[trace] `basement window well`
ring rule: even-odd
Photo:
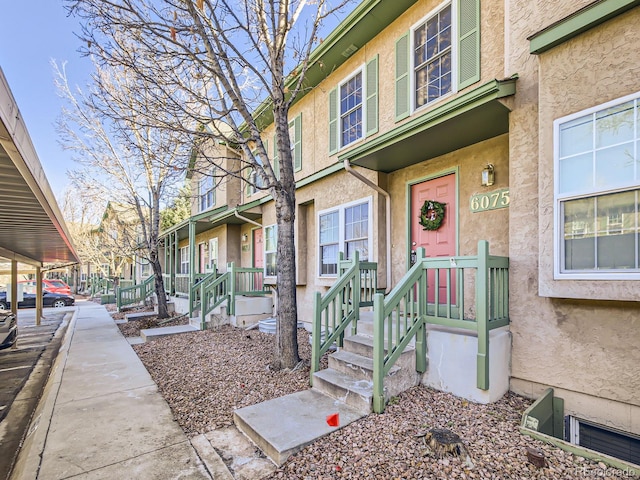
[[[636,464],[640,464],[640,437],[632,434],[607,427],[590,422],[571,416],[565,416],[565,440],[571,443]]]

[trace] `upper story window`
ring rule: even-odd
[[[329,93],[329,145],[330,155],[336,152],[341,148],[348,146],[367,136],[377,133],[378,129],[378,57],[375,56],[354,73],[339,83],[337,87]]]
[[[211,176],[204,176],[199,180],[198,184],[199,206],[199,211],[201,212],[206,210],[212,207],[215,203],[215,189],[214,174],[213,171]]]
[[[480,80],[480,0],[451,0],[444,3],[419,22],[397,40],[395,47],[396,62],[395,67],[395,117],[396,121],[406,118],[413,112],[427,106]]]
[[[347,259],[353,258],[355,251],[359,251],[359,260],[364,261],[369,260],[370,256],[372,236],[371,229],[371,200],[367,199],[339,206],[335,208],[319,212],[319,218],[318,222],[319,228],[318,236],[319,240],[319,276],[333,276],[338,274],[338,252],[343,251]]]
[[[362,138],[363,132],[363,91],[362,70],[361,70],[339,86],[340,118],[340,146],[343,147]]]
[[[414,49],[414,55],[413,59],[415,95],[414,106],[418,108],[447,94],[452,91],[452,65],[453,61],[452,34],[452,18],[451,5],[448,5],[416,28],[413,33]]]
[[[640,145],[640,122],[639,93],[554,121],[555,165],[556,237],[555,278],[599,279],[621,279],[640,278],[640,241],[639,232],[640,188],[640,168],[638,156]]]

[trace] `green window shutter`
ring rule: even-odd
[[[273,169],[277,179],[281,178],[280,177],[279,164],[279,159],[277,142],[277,138],[276,134],[274,134],[273,139]]]
[[[378,54],[373,59],[368,62],[366,66],[366,136],[372,135],[378,132]]]
[[[458,89],[462,89],[480,80],[480,0],[458,0],[458,30],[459,34],[458,43]]]
[[[395,107],[395,120],[398,121],[406,118],[409,114],[410,109],[409,100],[409,88],[410,84],[409,69],[409,34],[408,32],[396,41],[395,52],[396,56],[395,75],[395,96],[396,100]]]
[[[294,171],[300,171],[302,167],[302,114],[301,112],[294,120],[294,143],[293,147],[294,167]]]
[[[338,100],[337,96],[338,94],[337,87],[329,92],[329,155],[337,152],[339,146],[338,143]]]

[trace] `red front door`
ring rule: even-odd
[[[421,247],[425,249],[425,257],[451,257],[456,255],[456,184],[455,173],[411,186],[411,248],[412,252]],[[437,230],[425,230],[420,223],[420,216],[422,207],[427,200],[434,200],[445,204],[443,222]],[[439,277],[439,303],[446,303],[447,299],[446,294],[447,289],[446,278],[446,271],[441,271]],[[434,303],[435,272],[430,271],[428,275],[428,303]],[[455,271],[452,269],[450,278],[451,302],[455,303],[456,298],[455,291]]]
[[[264,229],[261,228],[253,230],[253,264],[254,268],[259,268],[264,270],[264,255],[263,234],[263,230]],[[263,277],[263,273],[255,273],[254,276],[254,289],[257,290],[262,289],[263,283],[262,281]]]

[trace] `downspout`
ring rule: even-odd
[[[386,221],[386,286],[385,293],[389,293],[391,286],[391,208],[391,201],[390,194],[379,186],[372,182],[364,176],[352,168],[349,160],[345,158],[343,163],[346,171],[385,197]]]
[[[248,223],[250,223],[257,226],[262,228],[264,226],[263,225],[257,222],[242,216],[238,213],[237,209],[235,209],[234,212],[235,216],[240,219]]]

